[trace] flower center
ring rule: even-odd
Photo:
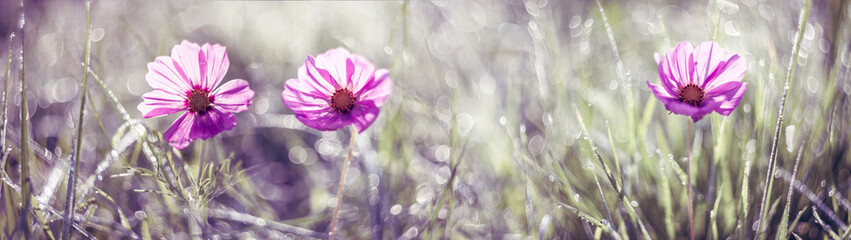
[[[353,107],[356,101],[354,96],[352,92],[347,89],[343,88],[335,91],[335,92],[331,97],[331,107],[339,113],[348,113]]]
[[[187,104],[190,110],[197,113],[201,113],[205,112],[210,105],[210,100],[207,92],[199,89],[195,89],[190,92],[188,97]]]
[[[695,84],[688,84],[682,88],[679,92],[679,98],[681,102],[690,104],[694,106],[697,106],[702,103],[705,92],[700,87]]]

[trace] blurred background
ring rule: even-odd
[[[849,70],[849,5],[847,0],[779,1],[749,0],[671,1],[604,1],[506,0],[424,1],[94,1],[91,8],[91,70],[81,149],[76,213],[89,217],[74,237],[183,239],[196,237],[190,207],[162,191],[167,183],[135,172],[175,163],[185,179],[195,175],[199,158],[215,163],[230,158],[247,171],[243,179],[227,186],[209,202],[206,237],[221,239],[268,239],[316,237],[327,231],[335,204],[339,177],[349,142],[349,131],[321,132],[302,125],[280,101],[285,81],[294,77],[307,56],[342,46],[390,71],[395,87],[374,125],[355,139],[355,158],[348,172],[338,228],[342,239],[530,239],[638,238],[681,239],[688,236],[684,171],[688,148],[694,160],[695,230],[698,238],[754,238],[778,115],[802,8],[810,11],[791,78],[777,150],[778,173],[770,199],[769,237],[774,237],[784,216],[791,231],[806,240],[848,233],[851,157],[848,153],[851,112]],[[7,37],[18,28],[18,1],[0,1],[0,59],[6,67],[10,45],[14,54],[7,86],[6,167],[4,200],[16,189],[21,142],[19,49],[25,50],[34,194],[43,216],[34,228],[37,236],[58,235],[80,104],[87,14],[85,1],[27,0],[25,37]],[[136,107],[152,88],[144,81],[148,62],[168,54],[183,39],[194,42],[226,45],[231,65],[225,79],[246,79],[256,93],[248,110],[237,115],[237,127],[204,142],[198,141],[178,152],[157,138],[179,115],[143,119]],[[644,81],[659,83],[654,53],[664,53],[680,42],[717,41],[728,52],[746,58],[748,90],[737,109],[728,117],[712,114],[688,128],[686,116],[669,114],[651,94]],[[790,202],[785,201],[796,156],[801,159]],[[780,215],[788,203],[792,215]],[[15,222],[6,214],[5,226]]]

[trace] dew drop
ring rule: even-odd
[[[398,204],[396,204],[390,208],[390,212],[392,215],[396,215],[400,214],[402,210],[402,206]]]
[[[93,30],[92,30],[90,38],[91,42],[98,42],[103,39],[105,34],[105,30],[102,28],[98,28]]]
[[[725,28],[725,33],[729,36],[740,36],[741,34],[741,33],[732,21],[728,21],[725,25],[724,30]]]

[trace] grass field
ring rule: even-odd
[[[0,196],[0,239],[285,239],[328,238],[343,162],[353,145],[337,227],[337,239],[689,239],[691,219],[695,239],[851,239],[851,141],[851,55],[851,5],[848,0],[572,1],[547,0],[353,1],[207,1],[47,0],[33,1],[3,0],[0,4],[0,67],[3,71]],[[145,80],[147,64],[184,41],[226,45],[231,65],[224,79],[245,79],[256,93],[248,110],[236,114],[237,126],[210,139],[192,141],[186,149],[176,149],[165,142],[162,135],[178,115],[145,119],[136,107],[152,88]],[[295,78],[306,57],[340,46],[370,59],[377,67],[389,69],[393,90],[372,127],[352,138],[348,128],[325,132],[306,127],[280,99],[286,80]],[[644,82],[660,83],[654,53],[664,54],[684,40],[696,44],[714,40],[728,52],[745,58],[747,92],[729,117],[713,113],[694,123],[686,116],[669,113]],[[693,216],[689,216],[688,186],[693,190]]]

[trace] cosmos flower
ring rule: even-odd
[[[716,42],[706,42],[699,44],[695,49],[689,42],[684,41],[668,52],[664,57],[657,53],[654,56],[657,63],[662,86],[646,82],[652,92],[664,105],[667,110],[673,113],[689,116],[696,122],[713,111],[725,116],[729,115],[738,105],[747,88],[747,83],[742,82],[746,69],[745,59],[736,54],[728,55]]]
[[[333,131],[352,124],[358,132],[362,132],[370,126],[376,119],[383,104],[390,94],[392,89],[392,81],[389,76],[389,71],[385,69],[376,70],[374,65],[365,57],[349,53],[345,48],[336,48],[314,57],[308,56],[303,66],[298,69],[298,78],[286,81],[282,97],[284,104],[295,113],[297,119],[309,127],[324,131]]]
[[[148,63],[148,72],[145,79],[154,90],[143,95],[144,101],[136,107],[143,113],[145,119],[183,111],[182,115],[164,132],[164,137],[169,144],[179,149],[185,148],[192,140],[210,138],[223,131],[230,130],[236,125],[235,113],[246,110],[251,103],[254,92],[250,89],[247,81],[240,79],[231,80],[219,86],[228,69],[229,65],[226,48],[217,44],[213,45],[206,44],[202,46],[185,40],[179,45],[174,46],[170,56],[161,56],[156,58],[154,62]]]

